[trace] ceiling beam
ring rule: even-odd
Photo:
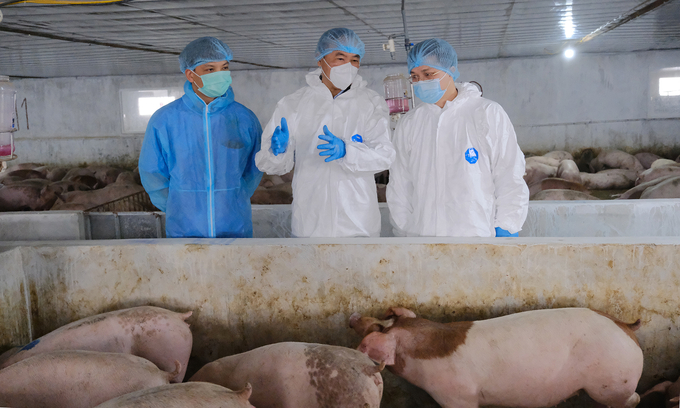
[[[56,40],[94,45],[130,50],[147,52],[170,55],[180,55],[178,51],[165,50],[153,47],[149,47],[130,45],[92,39],[85,39],[47,33],[42,31],[28,30],[9,26],[3,23],[0,27],[0,32],[5,32],[45,38]],[[232,62],[251,65],[265,68],[284,69],[284,67],[248,62],[234,59]]]
[[[636,7],[608,22],[582,38],[577,44],[581,44],[591,40],[598,36],[615,29],[616,28],[648,13],[674,0],[646,0]]]

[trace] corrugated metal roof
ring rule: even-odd
[[[238,69],[265,67],[298,68],[315,66],[314,51],[319,36],[330,27],[347,27],[356,31],[366,44],[367,52],[362,64],[405,63],[401,0],[338,0],[316,1],[268,0],[174,0],[133,0],[125,3],[105,5],[54,6],[25,3],[3,7],[4,19],[0,24],[0,73],[16,76],[51,77],[55,76],[178,73],[177,53],[192,39],[208,35],[220,38],[233,49]],[[405,0],[410,41],[415,42],[436,36],[448,40],[456,49],[461,60],[549,55],[561,51],[566,44],[577,41],[607,23],[651,1],[629,0],[565,0],[555,1],[459,0]],[[671,0],[654,10],[580,45],[579,51],[597,53],[680,48],[680,0]],[[394,62],[382,48],[388,36],[396,36],[397,50]]]

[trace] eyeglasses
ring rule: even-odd
[[[438,74],[443,71],[438,71],[434,72],[426,72],[421,75],[410,75],[408,79],[411,84],[414,84],[420,81],[435,79],[437,74]]]

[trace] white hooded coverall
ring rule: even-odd
[[[374,174],[389,168],[395,157],[395,152],[389,137],[389,118],[386,102],[379,94],[367,88],[367,83],[357,74],[349,90],[340,94],[334,99],[330,91],[320,79],[321,68],[306,75],[307,86],[280,100],[271,119],[263,130],[261,149],[255,156],[256,166],[263,172],[280,175],[287,173],[295,166],[293,182],[292,233],[295,237],[375,237],[380,235],[381,223]],[[323,134],[324,125],[337,137],[345,141],[346,155],[342,158],[329,162],[324,161],[327,156],[319,156],[318,145],[328,143],[317,137]],[[271,151],[271,139],[275,128],[280,125],[282,116],[286,118],[290,136],[286,151],[276,156]],[[362,135],[363,143],[350,140],[356,134]]]
[[[386,193],[394,235],[399,236],[467,236],[495,237],[495,226],[513,233],[520,231],[528,212],[529,191],[523,178],[525,171],[524,157],[517,143],[515,131],[509,118],[500,105],[482,97],[477,87],[469,83],[457,83],[458,96],[441,108],[434,104],[421,104],[400,119],[392,139],[398,156],[392,165]]]

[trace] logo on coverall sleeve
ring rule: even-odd
[[[478,161],[479,157],[478,152],[476,149],[471,147],[472,148],[467,149],[465,153],[465,158],[470,164],[474,164]]]

